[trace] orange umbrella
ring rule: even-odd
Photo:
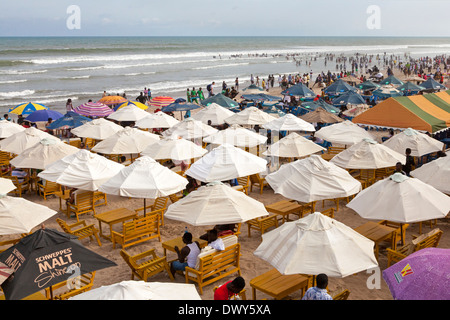
[[[175,99],[171,97],[167,96],[159,96],[152,98],[149,103],[150,106],[155,107],[161,108],[175,102]]]
[[[113,105],[125,102],[127,101],[127,99],[123,97],[119,96],[106,96],[102,98],[97,102],[99,102],[108,105]]]

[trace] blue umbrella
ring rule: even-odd
[[[316,100],[318,101],[307,102],[303,102],[301,105],[301,107],[306,109],[309,111],[313,111],[320,107],[331,113],[338,114],[340,113],[340,109],[334,106],[329,104],[326,102],[322,100]]]
[[[329,86],[324,89],[324,92],[329,95],[334,96],[335,96],[339,95],[348,91],[356,91],[357,89],[341,79],[338,79]]]
[[[357,88],[361,89],[362,90],[374,90],[380,87],[380,85],[372,81],[368,80],[364,82],[358,85],[357,84]]]
[[[242,95],[242,98],[246,99],[244,100],[259,101],[274,101],[272,100],[279,101],[283,99],[280,97],[269,95],[262,93],[260,94],[254,94]]]
[[[391,84],[396,85],[403,85],[404,83],[400,80],[394,76],[392,75],[384,79],[379,82],[382,85],[387,85]]]
[[[237,107],[239,106],[238,102],[235,101],[227,97],[221,93],[220,93],[199,102],[203,105],[206,106],[212,103],[216,103],[221,106],[227,108],[232,108]]]
[[[426,81],[422,82],[420,86],[428,90],[435,90],[446,89],[446,87],[438,82],[432,78],[428,78]]]
[[[37,110],[32,113],[28,116],[26,118],[27,121],[33,122],[37,122],[46,121],[50,118],[53,120],[56,120],[64,116],[63,115],[63,114],[57,111],[51,110]]]
[[[348,91],[332,100],[332,104],[336,106],[351,104],[357,104],[355,105],[362,104],[366,104],[366,102],[364,98],[359,94],[353,91]]]
[[[420,86],[408,81],[396,89],[406,94],[407,93],[409,93],[414,94],[425,89],[424,87]]]
[[[177,103],[175,102],[163,107],[161,110],[163,112],[168,112],[183,111],[187,111],[199,108],[201,107],[200,105],[192,103]]]
[[[92,119],[83,116],[71,111],[69,111],[62,117],[53,122],[48,126],[47,127],[48,129],[69,128],[74,128],[82,125],[88,122],[92,121]]]
[[[299,96],[308,97],[312,98],[316,96],[316,94],[310,89],[305,85],[303,83],[299,83],[281,92],[282,95]]]
[[[383,100],[392,97],[402,96],[403,95],[400,91],[395,89],[396,88],[390,88],[380,87],[380,88],[373,91],[372,95],[377,98]]]

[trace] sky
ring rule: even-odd
[[[131,0],[125,1],[107,0],[16,0],[12,1],[2,0],[0,4],[0,36],[438,36],[442,37],[450,36],[450,20],[446,17],[450,11],[450,0],[266,0]],[[79,14],[66,10],[72,5],[78,6]],[[66,25],[69,19],[71,28]]]

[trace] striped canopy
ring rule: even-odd
[[[90,102],[83,104],[73,109],[73,111],[79,114],[84,116],[95,117],[104,117],[109,115],[114,112],[111,108],[106,105],[102,103],[96,102]]]
[[[46,110],[49,108],[48,107],[42,104],[29,102],[30,103],[23,103],[16,106],[12,108],[10,108],[8,112],[20,115],[20,114],[24,115],[28,115],[38,110]]]
[[[124,107],[129,105],[133,105],[139,108],[144,110],[148,109],[148,106],[142,103],[135,101],[125,101],[127,102],[123,102],[113,108],[114,111],[116,111]]]
[[[449,90],[435,94],[433,93],[421,95],[405,96],[389,98],[354,118],[353,122],[361,124],[394,128],[412,128],[416,130],[434,133],[450,127],[450,97]]]
[[[98,102],[110,106],[108,105],[113,105],[125,102],[127,101],[127,99],[123,97],[119,96],[104,96],[106,97],[102,97]]]
[[[158,96],[153,98],[149,101],[149,105],[153,107],[161,108],[175,102],[175,99],[171,97],[167,96]]]

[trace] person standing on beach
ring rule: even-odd
[[[196,90],[195,91],[195,87],[193,87],[190,93],[190,98],[192,103],[193,102],[198,103],[198,94]]]
[[[191,102],[191,95],[188,87],[186,93],[187,98],[187,102]]]
[[[414,159],[411,155],[411,150],[410,148],[406,148],[405,153],[406,157],[406,161],[404,166],[403,167],[403,171],[407,174],[405,175],[410,176],[410,172],[414,169],[415,165],[415,163]]]
[[[207,86],[207,90],[209,94],[208,97],[210,97],[214,96],[213,89],[213,87],[215,84],[214,80],[212,83]]]
[[[66,103],[66,110],[67,112],[72,111],[73,107],[72,104],[72,100],[70,99],[68,99]]]
[[[239,91],[239,82],[238,77],[236,77],[235,82],[235,87],[236,91]]]
[[[204,94],[201,87],[200,87],[197,92],[197,95],[200,101],[204,100],[205,99]]]

